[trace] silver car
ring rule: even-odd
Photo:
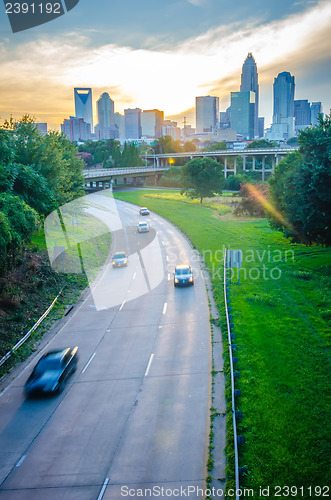
[[[148,232],[149,232],[150,229],[149,225],[145,222],[139,222],[137,225],[137,230],[139,233]]]

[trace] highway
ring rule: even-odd
[[[165,220],[153,213],[143,219],[151,224],[151,232],[139,234],[135,225],[142,219],[136,206],[113,200],[100,192],[88,196],[96,204],[86,210],[106,223],[112,232],[112,250],[127,250],[129,266],[113,270],[109,260],[84,300],[76,306],[48,345],[43,347],[0,395],[0,499],[13,500],[31,499],[50,500],[66,499],[92,500],[149,497],[141,494],[146,489],[167,489],[167,498],[175,498],[180,488],[202,488],[209,429],[208,417],[210,380],[210,337],[209,312],[203,277],[193,251],[183,237]],[[63,392],[55,397],[40,399],[25,399],[23,391],[24,384],[35,363],[46,350],[77,345],[79,349],[78,368]],[[172,275],[175,265],[183,262],[192,264],[195,276],[195,286],[187,288],[174,288]]]

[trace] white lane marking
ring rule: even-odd
[[[166,255],[166,260],[169,261],[169,257],[167,256]]]
[[[148,374],[154,357],[154,354],[151,354],[148,365],[145,372],[144,376],[146,377]]]
[[[163,312],[163,314],[166,314],[167,307],[167,303],[168,302],[164,303]]]
[[[16,467],[20,467],[24,460],[25,460],[26,456],[27,455],[23,455],[19,461],[17,462]]]
[[[168,281],[170,281],[171,275],[170,277],[170,273],[168,273]]]
[[[165,245],[165,243],[162,239],[162,244]]]
[[[133,279],[135,279],[136,275],[136,271],[133,276]]]
[[[109,478],[106,478],[104,482],[101,490],[97,498],[97,500],[101,500],[103,497],[104,493],[109,481]]]
[[[94,352],[93,355],[92,355],[87,363],[81,373],[83,374],[86,370],[96,354],[96,352]]]
[[[123,307],[125,302],[125,299],[124,299],[119,309],[120,312]]]

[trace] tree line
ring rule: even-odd
[[[83,186],[84,182],[83,172],[84,162],[77,156],[77,149],[65,136],[55,131],[42,135],[36,126],[33,119],[26,115],[19,121],[5,121],[0,127],[0,274],[13,264],[16,256],[24,244],[28,242],[32,234],[40,225],[42,221],[50,212],[64,204],[84,194]]]

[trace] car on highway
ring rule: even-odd
[[[174,278],[174,286],[189,286],[194,284],[194,278],[191,266],[187,264],[180,264],[182,265],[178,265],[175,267]]]
[[[120,252],[116,252],[113,257],[112,264],[113,267],[122,267],[127,266],[128,260],[128,258],[126,252],[122,251],[118,251]]]
[[[149,232],[150,228],[149,224],[148,224],[145,222],[139,222],[137,225],[137,230],[139,233],[148,232]]]
[[[78,359],[78,348],[77,346],[73,348],[69,347],[64,349],[50,351],[43,355],[38,362],[26,382],[24,388],[25,394],[29,397],[36,395],[43,395],[59,393],[63,390],[65,384],[71,375],[76,371]]]
[[[139,214],[143,216],[148,215],[150,214],[150,210],[149,212],[148,208],[144,207],[141,207],[139,210]]]

